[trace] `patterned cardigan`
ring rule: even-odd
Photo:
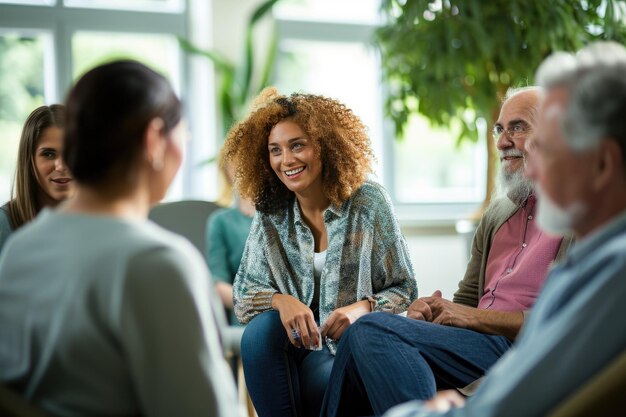
[[[366,299],[370,300],[374,311],[384,311],[398,313],[405,310],[417,296],[417,286],[405,239],[401,234],[388,194],[380,184],[367,181],[340,207],[331,206],[323,213],[328,239],[327,257],[320,280],[319,303],[319,316],[321,325],[335,309]],[[293,296],[305,304],[311,306],[314,294],[313,262],[314,258],[314,240],[312,232],[301,216],[299,205],[295,199],[284,211],[273,214],[257,213],[254,218],[241,263],[234,284],[234,296],[235,312],[240,322],[247,323],[258,314],[272,309],[271,300],[275,293],[287,294]],[[334,347],[331,341],[329,346],[334,353]]]

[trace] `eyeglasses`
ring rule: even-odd
[[[520,138],[526,135],[530,132],[530,128],[523,124],[515,124],[505,129],[499,125],[493,126],[493,136],[495,140],[499,140],[500,136],[504,133],[511,139],[515,140]]]

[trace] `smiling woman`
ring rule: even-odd
[[[62,150],[62,137],[63,133],[61,129],[57,127],[48,127],[42,134],[37,145],[34,163],[37,179],[40,186],[40,199],[47,205],[53,205],[57,202],[64,199],[70,194],[72,179],[61,158]]]
[[[348,327],[360,317],[372,311],[399,312],[405,310],[418,293],[405,241],[400,232],[390,199],[383,187],[366,179],[371,170],[372,151],[364,123],[341,102],[322,96],[298,93],[282,97],[274,87],[260,93],[251,115],[232,128],[227,137],[223,154],[235,171],[235,185],[242,196],[253,201],[257,209],[234,285],[234,305],[239,321],[248,324],[243,336],[241,348],[245,379],[259,417],[318,416],[333,362],[337,342]]]
[[[314,190],[318,191],[322,201],[326,200],[323,195],[322,188],[322,164],[319,155],[316,151],[312,141],[302,130],[298,124],[290,120],[285,120],[276,124],[270,133],[268,146],[270,154],[270,164],[279,179],[289,190],[302,198]]]
[[[19,145],[15,179],[15,183],[12,190],[11,200],[0,208],[0,250],[11,233],[24,224],[34,218],[43,207],[54,206],[69,196],[73,192],[72,179],[61,157],[65,107],[61,105],[39,106],[28,117],[24,125]]]

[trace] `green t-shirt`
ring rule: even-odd
[[[219,281],[232,284],[238,270],[252,222],[252,218],[241,213],[238,208],[219,209],[211,215],[207,222],[206,237],[206,259],[214,281]],[[228,311],[231,324],[239,324],[232,310]]]

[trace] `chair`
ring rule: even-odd
[[[206,225],[209,217],[219,206],[212,202],[197,200],[185,200],[181,201],[171,202],[159,204],[152,208],[149,214],[149,218],[156,223],[166,229],[187,238],[204,256],[206,252]],[[220,330],[225,354],[228,358],[233,355],[238,356],[242,329],[234,326],[229,326],[227,319],[222,308],[213,308]],[[222,303],[216,293],[212,291],[210,295],[214,300],[213,305],[221,307]]]
[[[34,406],[25,399],[12,390],[3,385],[0,384],[0,416],[5,417],[47,417],[48,415]]]
[[[213,202],[198,200],[185,200],[181,201],[169,202],[159,204],[153,207],[149,213],[150,219],[164,228],[187,238],[203,255],[206,253],[205,232],[205,227],[208,218],[219,206]]]
[[[149,218],[162,227],[186,238],[204,255],[206,251],[206,226],[208,218],[219,206],[213,202],[197,200],[185,200],[173,202],[161,203],[152,208],[149,214]],[[220,332],[225,356],[228,360],[235,358],[237,362],[238,387],[240,399],[248,411],[250,417],[254,417],[256,414],[253,408],[245,386],[245,381],[243,377],[240,356],[240,344],[243,331],[243,326],[229,326],[221,301],[216,292],[212,291],[210,295],[213,299],[213,305],[219,307],[213,309]]]
[[[597,416],[617,416],[626,414],[626,397],[624,394],[626,391],[626,350],[616,358],[577,391],[572,394],[553,410],[548,415],[548,417],[574,417]]]

